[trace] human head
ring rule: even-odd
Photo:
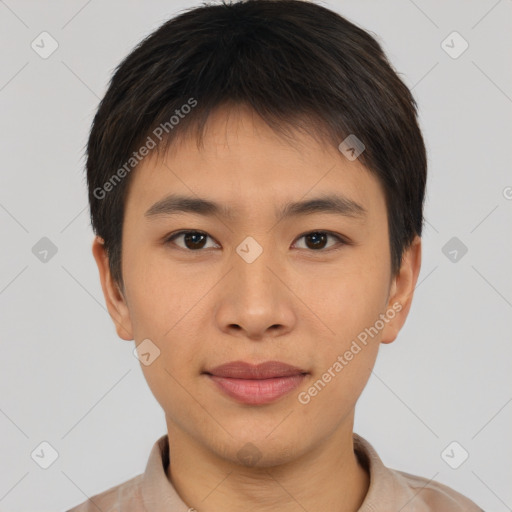
[[[163,25],[121,64],[102,103],[92,131],[88,167],[94,212],[108,235],[108,229],[121,230],[123,291],[115,288],[107,270],[117,268],[111,244],[109,260],[102,245],[92,245],[109,311],[123,340],[150,341],[161,354],[142,370],[152,391],[165,412],[171,440],[197,450],[236,463],[238,447],[255,442],[263,455],[261,464],[270,465],[292,461],[335,436],[346,438],[357,400],[371,372],[379,344],[392,341],[405,321],[420,266],[419,242],[424,173],[422,143],[410,94],[384,59],[377,44],[369,36],[330,11],[305,2],[252,0],[238,4],[199,8]],[[212,367],[236,359],[257,363],[273,359],[304,368],[309,391],[296,401],[291,398],[264,407],[243,407],[216,393],[207,374]],[[352,200],[344,215],[313,214],[275,222],[275,208],[332,192]],[[188,196],[182,206],[198,208],[196,196],[222,205],[215,217],[188,213],[148,216],[151,210],[161,215],[168,193]],[[330,252],[296,248],[295,240],[309,230],[341,232],[346,242]],[[170,235],[185,229],[205,232],[220,245],[197,251],[177,247]],[[365,144],[365,150],[353,161],[338,150],[339,143],[352,133]],[[241,248],[247,236],[263,250],[252,262],[242,258]],[[394,240],[401,240],[405,261],[393,263]],[[316,395],[309,387],[330,377],[333,382]],[[139,153],[130,172],[123,166],[130,158],[127,148]],[[144,157],[142,149],[161,137],[163,143]],[[126,169],[120,181],[108,182],[113,169]],[[293,421],[280,424],[291,405],[294,409]],[[108,200],[111,209],[94,210]],[[101,167],[106,172],[98,178],[93,171]],[[213,208],[201,202],[203,214]],[[362,341],[361,333],[371,333],[370,339]],[[235,213],[230,219],[223,208]]]

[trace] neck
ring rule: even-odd
[[[300,510],[321,510],[325,512],[356,512],[361,506],[369,487],[369,475],[359,462],[353,448],[352,428],[338,431],[307,452],[289,461],[265,467],[248,467],[219,456],[199,445],[183,431],[168,423],[170,462],[167,472],[167,477],[186,504],[201,512],[232,512],[254,508],[256,503],[259,512],[273,511],[290,512]]]

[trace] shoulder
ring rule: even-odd
[[[395,475],[397,482],[411,490],[414,497],[414,509],[423,511],[448,512],[484,512],[480,507],[467,497],[448,486],[436,481],[401,471],[389,469]]]
[[[141,485],[144,475],[140,474],[118,485],[112,487],[102,492],[91,497],[82,503],[66,511],[67,512],[98,512],[99,509],[103,512],[140,512],[143,508],[143,503],[141,495]]]
[[[367,471],[370,477],[369,489],[361,507],[358,512],[378,512],[386,510],[399,510],[403,512],[483,512],[481,508],[467,497],[447,486],[436,481],[387,467],[380,458],[375,449],[366,439],[354,433],[354,450],[361,464]]]

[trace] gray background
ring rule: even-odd
[[[0,175],[0,221],[2,237],[0,274],[1,342],[0,373],[0,511],[64,510],[143,471],[152,445],[166,430],[163,414],[143,378],[138,360],[132,355],[133,343],[119,340],[105,306],[91,249],[92,233],[88,220],[83,151],[94,112],[115,66],[137,42],[178,11],[200,2],[138,1],[0,1],[0,136],[2,168]],[[512,444],[510,440],[512,409],[510,317],[512,312],[511,240],[512,214],[511,133],[512,81],[512,0],[453,1],[330,1],[322,3],[374,33],[417,99],[429,157],[423,264],[410,316],[397,341],[381,348],[377,365],[357,409],[355,431],[369,439],[386,465],[448,484],[477,502],[486,512],[512,510]],[[30,455],[45,440],[58,452],[58,459],[47,469],[42,469]],[[455,59],[447,54],[441,43],[455,30],[470,44],[467,50]],[[46,30],[60,46],[45,60],[30,45]],[[44,263],[32,248],[45,236],[58,248]],[[461,51],[461,40],[447,39],[451,53]],[[461,461],[465,449],[470,456],[457,470],[449,467]],[[441,454],[453,440],[459,444],[443,458]],[[452,237],[456,245],[442,249]],[[461,243],[469,250],[462,256]]]

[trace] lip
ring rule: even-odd
[[[216,386],[220,390],[228,396],[241,403],[252,405],[261,405],[273,402],[289,393],[302,383],[308,372],[300,368],[277,361],[269,361],[255,365],[242,361],[233,361],[204,372]]]
[[[213,368],[204,372],[215,376],[239,379],[269,379],[279,377],[289,377],[295,375],[307,373],[306,370],[278,361],[268,361],[258,364],[253,364],[242,361],[232,361]]]

